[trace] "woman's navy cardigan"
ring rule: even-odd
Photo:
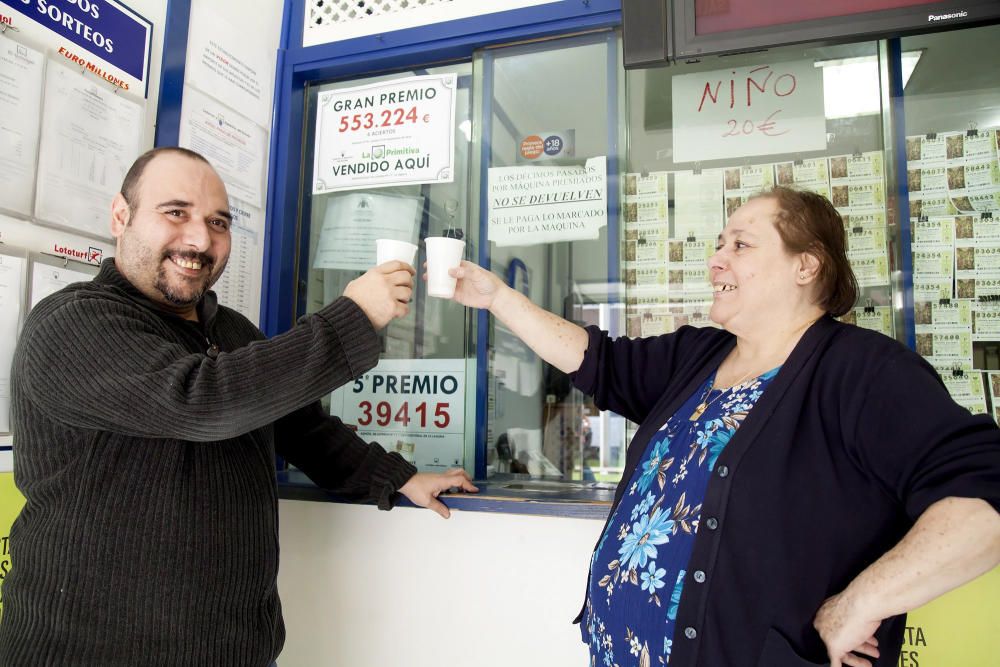
[[[823,600],[843,590],[862,570],[895,545],[930,504],[950,496],[983,498],[1000,511],[1000,431],[990,416],[974,416],[953,401],[933,368],[919,356],[889,337],[824,317],[809,328],[717,461],[708,485],[676,623],[670,667],[780,667],[827,663],[825,647],[811,623]],[[645,339],[612,338],[590,326],[588,350],[573,382],[603,410],[611,410],[641,425],[627,451],[625,470],[612,507],[617,506],[650,438],[719,365],[735,344],[735,336],[721,330],[684,327],[671,334]],[[881,656],[875,665],[896,666],[906,616],[885,620],[877,634]],[[690,575],[700,570],[707,576],[700,583]]]

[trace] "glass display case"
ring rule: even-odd
[[[901,49],[922,55],[905,90],[905,142],[899,156],[906,164],[906,186],[911,237],[913,315],[915,330],[915,349],[935,366],[955,400],[972,411],[1000,415],[1000,259],[1000,169],[997,164],[1000,145],[1000,85],[989,63],[997,61],[993,45],[1000,36],[1000,25],[967,30],[902,38]]]

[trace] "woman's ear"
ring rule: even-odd
[[[821,267],[821,261],[812,253],[805,252],[800,254],[799,259],[797,275],[797,282],[801,285],[805,285],[814,282],[818,275]]]

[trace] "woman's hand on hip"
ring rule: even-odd
[[[864,657],[879,658],[878,642],[874,635],[881,623],[881,619],[874,619],[865,613],[864,607],[850,593],[848,589],[827,599],[816,614],[813,624],[825,644],[832,667],[871,667],[871,661]]]

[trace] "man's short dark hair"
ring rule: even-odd
[[[137,203],[139,182],[148,164],[157,156],[166,153],[174,153],[209,164],[208,160],[200,154],[189,149],[175,146],[166,146],[151,149],[138,157],[129,169],[121,185],[120,192],[128,205],[131,213]]]

